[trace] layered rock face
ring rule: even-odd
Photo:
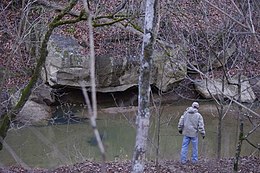
[[[48,57],[46,58],[45,69],[43,72],[43,77],[50,86],[62,86],[81,87],[82,84],[87,87],[91,87],[90,80],[90,68],[89,64],[90,58],[84,51],[83,47],[77,43],[77,41],[69,37],[58,35],[53,35],[50,40],[48,46]],[[104,55],[95,57],[96,71],[96,83],[97,91],[102,92],[108,92],[123,91],[133,86],[138,85],[139,71],[139,57],[134,55],[130,55],[126,57],[119,55],[110,56],[108,55]],[[154,64],[152,72],[151,84],[163,91],[171,90],[175,82],[182,80],[187,74],[186,65],[182,60],[183,55],[180,50],[176,48],[176,50],[172,50],[166,54],[166,53],[155,51],[154,56]]]
[[[48,44],[48,57],[46,58],[45,67],[42,73],[43,80],[47,80],[47,83],[51,86],[59,85],[72,86],[80,86],[79,81],[83,81],[86,86],[90,85],[89,81],[90,77],[89,64],[89,57],[83,53],[83,48],[73,39],[69,37],[56,35],[52,35],[52,36]]]
[[[238,100],[239,95],[238,94],[238,78],[239,77],[235,76],[234,77],[229,79],[229,82],[225,80],[224,83],[222,83],[222,79],[218,78],[219,79],[212,79],[207,81],[206,79],[200,80],[196,80],[194,84],[195,84],[195,87],[200,94],[205,98],[214,98],[218,100],[222,95],[223,92],[224,99],[225,98],[226,98],[230,100],[235,99],[233,100]],[[254,93],[247,77],[243,76],[242,75],[241,84],[241,102],[249,103],[253,103],[256,99],[256,95]],[[224,91],[222,92],[222,84],[225,84],[224,85]]]

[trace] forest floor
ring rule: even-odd
[[[197,164],[193,164],[188,162],[187,164],[182,164],[178,161],[170,160],[165,161],[161,161],[157,168],[155,162],[151,162],[147,163],[145,169],[144,173],[229,173],[233,172],[233,168],[234,158],[226,158],[221,160],[211,159],[201,159]],[[97,162],[85,161],[86,162],[79,163],[72,165],[65,165],[51,170],[38,168],[28,169],[18,166],[0,167],[0,172],[3,173],[37,173],[97,173],[101,172],[101,166],[103,165]],[[236,172],[243,173],[260,173],[260,157],[241,157],[239,165],[239,170]],[[106,162],[106,173],[126,173],[131,172],[131,161],[121,161],[119,162]]]
[[[20,19],[20,11],[12,8],[1,8],[7,10],[1,13],[1,19],[9,20],[6,22],[1,22],[0,26],[1,30],[0,35],[0,44],[1,42],[0,51],[1,55],[0,60],[0,70],[2,68],[14,73],[5,81],[1,83],[3,88],[18,88],[29,80],[31,71],[25,71],[25,69],[33,69],[34,65],[34,60],[25,54],[23,48],[15,54],[12,50],[17,50],[15,44],[18,37],[16,33],[17,29],[14,25],[20,22],[14,19]],[[145,173],[229,173],[233,172],[233,168],[234,158],[224,158],[220,160],[204,158],[201,158],[197,164],[188,163],[186,164],[182,164],[178,161],[174,160],[169,160],[161,161],[158,166],[158,168],[154,162],[147,162],[145,170]],[[25,168],[20,166],[14,165],[6,167],[0,165],[0,173],[96,173],[101,172],[101,165],[99,162],[85,161],[86,162],[77,163],[73,165],[60,165],[59,167],[51,169],[35,168]],[[240,160],[239,168],[238,172],[243,173],[260,173],[260,156],[256,157],[242,157]],[[131,161],[122,161],[118,162],[106,162],[106,173],[124,173],[131,172]],[[245,70],[245,72],[250,72],[250,75],[254,76],[258,76],[260,71],[260,66],[258,62],[259,56],[252,56],[252,61]],[[10,5],[8,0],[4,0],[0,2]],[[187,87],[186,82],[183,87]],[[260,92],[258,87],[258,97]],[[86,38],[81,36],[80,38]],[[113,51],[117,49],[114,48]],[[3,6],[7,7],[7,5]]]

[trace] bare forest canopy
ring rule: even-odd
[[[248,0],[233,1],[193,0],[174,1],[162,0],[160,3],[160,21],[158,37],[158,41],[156,45],[157,49],[164,49],[168,46],[172,47],[179,46],[184,47],[187,52],[189,62],[196,65],[202,69],[207,66],[224,51],[235,43],[236,51],[229,60],[226,72],[232,75],[241,70],[246,76],[255,77],[259,76],[259,66],[257,62],[259,59],[259,40],[260,2],[257,0],[246,1]],[[13,0],[1,0],[0,5],[1,11],[0,15],[1,19],[0,28],[0,41],[1,45],[0,50],[0,73],[5,75],[1,80],[1,88],[10,89],[19,87],[28,80],[34,69],[36,58],[39,53],[39,48],[42,36],[46,32],[49,21],[68,4],[68,1],[62,0],[23,0],[19,1]],[[144,12],[144,1],[136,0],[115,0],[111,1],[103,0],[93,0],[88,3],[90,9],[94,16],[93,20],[95,43],[95,55],[110,55],[118,57],[125,56],[129,54],[139,54],[142,41],[142,32]],[[71,36],[77,39],[82,46],[88,48],[87,40],[88,36],[86,24],[83,17],[83,21],[75,24],[64,25],[56,29],[55,32]],[[66,15],[66,19],[72,19],[78,16],[83,9],[82,3],[80,0],[77,5]]]

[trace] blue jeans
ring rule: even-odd
[[[182,163],[186,163],[187,161],[187,157],[189,144],[191,141],[192,145],[192,162],[195,163],[198,161],[198,137],[192,137],[184,136],[183,139],[182,147],[181,152],[181,161]]]

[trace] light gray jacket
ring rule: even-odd
[[[206,136],[205,135],[204,123],[203,118],[196,108],[190,107],[184,112],[184,113],[179,120],[178,126],[178,130],[183,132],[181,133],[189,137],[195,137],[199,134],[197,133],[200,132],[202,136]]]

